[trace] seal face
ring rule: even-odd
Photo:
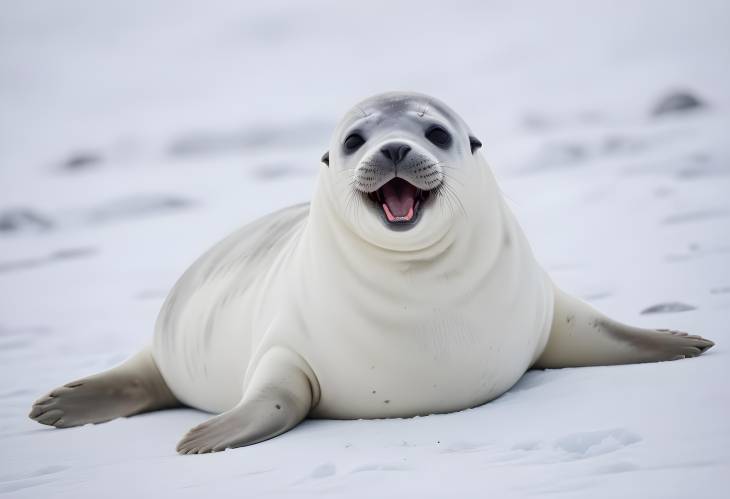
[[[509,389],[530,366],[556,367],[660,361],[697,356],[712,346],[712,342],[686,333],[635,328],[612,320],[555,287],[534,258],[526,238],[504,200],[486,161],[476,151],[481,145],[458,115],[436,99],[415,93],[387,93],[367,99],[349,111],[334,132],[311,204],[287,208],[243,227],[200,257],[175,284],[159,315],[152,344],[118,367],[60,387],[34,403],[30,417],[44,424],[65,427],[99,422],[182,404],[220,414],[191,429],[177,445],[180,453],[204,453],[256,443],[287,431],[307,417],[342,418],[404,417],[460,410],[485,403]]]
[[[388,93],[363,101],[346,114],[334,135],[330,151],[324,155],[323,161],[337,170],[337,175],[342,175],[350,180],[351,198],[347,200],[346,215],[376,218],[391,231],[408,230],[421,223],[423,213],[434,209],[439,204],[447,204],[455,217],[459,206],[459,196],[455,189],[454,170],[481,145],[459,118],[443,104],[425,95],[400,93]]]

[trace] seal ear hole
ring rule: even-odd
[[[428,140],[439,147],[443,148],[447,148],[451,143],[452,139],[450,134],[442,127],[438,125],[434,125],[426,131],[425,136]]]
[[[365,143],[365,139],[361,135],[357,133],[353,133],[348,136],[344,141],[344,145],[346,152],[351,153],[355,151],[361,147]]]
[[[329,165],[329,151],[326,151],[321,158],[321,162],[325,163],[328,167]]]
[[[478,149],[482,147],[482,144],[480,140],[473,136],[469,136],[469,139],[471,151],[473,153]]]

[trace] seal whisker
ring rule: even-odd
[[[443,179],[439,187],[445,193],[449,196],[446,196],[453,201],[457,206],[458,204],[459,209],[465,217],[469,217],[467,211],[454,187],[449,184],[453,181],[459,183],[459,182],[446,172],[443,172]]]
[[[465,184],[461,181],[449,173],[447,170],[458,170],[457,168],[449,165],[445,163],[439,163],[439,166],[444,169],[442,173],[444,177],[448,177],[451,181],[458,184],[463,188]]]
[[[456,211],[460,211],[464,217],[469,217],[466,209],[453,188],[448,182],[444,181],[439,185],[437,194],[442,195],[448,202],[449,206],[451,210],[452,217]]]

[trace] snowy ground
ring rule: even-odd
[[[727,497],[730,480],[730,3],[726,1],[448,2],[261,2],[123,1],[116,2],[3,0],[0,20],[0,494],[15,497],[411,497]],[[178,456],[173,448],[181,435],[208,415],[181,409],[64,431],[43,427],[25,418],[33,400],[50,388],[117,363],[147,342],[164,295],[193,258],[236,227],[275,208],[308,200],[331,127],[348,106],[371,93],[406,88],[433,94],[455,107],[473,127],[540,259],[559,284],[617,318],[638,325],[686,329],[714,340],[718,345],[701,358],[657,364],[529,372],[508,394],[485,406],[455,414],[381,421],[311,421],[270,442],[214,455]],[[705,105],[654,114],[661,101],[677,90],[688,90]]]

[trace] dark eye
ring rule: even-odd
[[[345,138],[344,145],[347,152],[353,152],[365,143],[365,139],[360,135],[356,133],[354,133]]]
[[[442,148],[448,147],[451,143],[452,139],[450,134],[443,128],[439,126],[433,126],[426,132],[425,137],[434,144]]]

